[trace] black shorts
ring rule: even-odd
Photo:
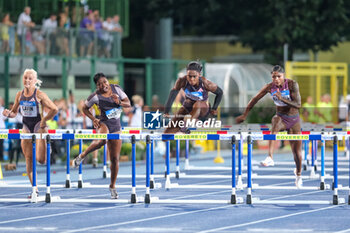
[[[186,114],[190,113],[193,109],[193,106],[197,101],[192,100],[188,98],[187,97],[183,103],[183,106],[188,113]],[[199,120],[203,120],[207,119],[207,118],[209,115],[211,107],[209,103],[208,106],[208,107],[201,109],[201,113],[199,117]]]
[[[105,124],[107,127],[109,131],[109,133],[113,133],[117,132],[121,130],[121,126],[120,119],[110,119],[103,121],[101,119],[101,123]]]

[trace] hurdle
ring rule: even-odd
[[[253,198],[252,195],[252,150],[252,145],[253,139],[258,140],[282,140],[281,137],[277,137],[277,135],[265,135],[262,137],[255,137],[251,135],[247,135],[248,151],[247,171],[248,171],[247,177],[248,179],[246,203],[249,204],[332,204],[336,205],[340,204],[345,203],[344,199],[338,197],[338,169],[337,165],[338,149],[338,136],[336,135],[327,136],[323,135],[311,135],[307,136],[309,140],[333,140],[333,178],[334,176],[333,182],[334,192],[332,201],[326,201],[304,200],[261,200],[258,198]],[[285,139],[292,140],[304,140],[304,135],[289,135]],[[269,190],[272,187],[268,187]]]
[[[236,184],[235,180],[236,174],[236,165],[235,160],[236,142],[237,138],[243,142],[241,134],[211,135],[171,135],[167,134],[141,135],[103,134],[89,135],[75,134],[57,134],[53,135],[47,134],[8,134],[9,139],[31,139],[35,146],[35,138],[55,140],[56,139],[66,140],[81,139],[129,139],[133,145],[132,150],[132,175],[131,198],[129,199],[108,200],[100,199],[64,199],[51,197],[50,186],[50,177],[47,172],[47,192],[50,196],[50,202],[72,202],[95,203],[136,203],[145,202],[146,204],[155,203],[202,203],[209,204],[226,203],[235,204],[242,203],[243,199],[236,196]],[[181,200],[169,199],[159,200],[159,198],[150,196],[150,175],[150,169],[146,167],[146,192],[149,196],[144,198],[136,196],[136,149],[135,144],[136,140],[145,140],[147,145],[146,153],[146,166],[150,166],[150,144],[151,140],[196,140],[200,139],[205,140],[231,140],[232,148],[232,179],[231,196],[229,200]],[[303,204],[329,204],[332,202],[326,201],[282,201],[266,202],[252,198],[252,190],[255,186],[252,185],[252,138],[255,140],[284,140],[274,135],[253,135],[246,136],[248,142],[247,183],[247,195],[246,204],[269,204],[274,203]],[[339,188],[338,183],[337,163],[338,151],[337,142],[338,144],[338,135],[311,135],[307,138],[315,140],[334,140],[333,150],[334,164],[333,168],[334,184],[333,204],[337,204],[344,203],[342,199],[338,197],[338,192]],[[32,192],[37,187],[36,180],[36,166],[33,165],[33,183]],[[37,202],[42,200],[39,197],[35,201],[36,195],[31,195],[35,198],[29,202]],[[14,202],[18,201],[23,202],[23,199],[11,200]],[[50,149],[46,152],[50,157]],[[47,166],[47,171],[50,171],[50,166]],[[290,137],[296,136],[294,135],[287,135]],[[170,182],[170,174],[167,174],[169,178]],[[50,140],[46,141],[50,144]]]
[[[65,133],[51,134],[47,133],[39,134],[21,134],[17,133],[13,134],[7,134],[9,139],[32,139],[33,150],[33,154],[35,155],[36,149],[35,150],[36,141],[35,143],[36,138],[46,139],[50,139],[47,142],[47,159],[46,174],[47,182],[46,184],[47,192],[45,197],[37,197],[36,192],[37,185],[36,180],[36,157],[37,156],[33,156],[33,177],[32,192],[31,199],[23,198],[0,198],[0,202],[30,202],[35,203],[45,201],[48,203],[53,202],[74,202],[97,203],[133,203],[142,202],[144,198],[138,198],[136,195],[136,180],[135,176],[136,172],[136,149],[135,145],[136,139],[135,135],[125,137],[125,135],[117,134],[96,134],[91,136],[87,135],[70,133]],[[104,200],[106,199],[62,199],[58,196],[52,197],[51,195],[50,172],[50,145],[51,139],[69,140],[79,139],[81,144],[83,139],[125,139],[130,138],[133,146],[132,151],[132,164],[133,162],[132,171],[131,199]],[[77,187],[80,188],[82,187],[82,176],[80,176],[82,169],[79,172],[79,178]],[[0,186],[7,187],[28,187],[28,185],[5,185]],[[103,186],[96,187],[88,185],[86,187],[102,188]],[[60,185],[54,187],[64,187],[66,186]],[[69,183],[71,187],[71,184],[69,179]],[[80,145],[80,151],[82,148]]]
[[[150,181],[149,182],[150,177],[148,173],[149,173],[150,169],[148,168],[150,165],[149,157],[150,149],[149,145],[151,141],[155,139],[153,135],[147,135],[146,138],[147,147],[146,156],[146,192],[144,200],[146,204],[157,203],[166,204],[177,203],[188,204],[186,203],[207,204],[217,204],[221,203],[230,204],[236,204],[243,203],[243,198],[236,196],[235,167],[236,167],[235,162],[236,140],[236,135],[224,135],[226,136],[209,134],[197,135],[194,139],[193,135],[186,135],[182,135],[162,134],[161,140],[166,140],[167,146],[166,158],[167,170],[166,184],[165,187],[168,190],[173,187],[178,188],[178,185],[171,184],[170,180],[169,161],[169,156],[170,140],[178,140],[176,141],[185,140],[194,140],[199,138],[209,140],[231,140],[232,148],[232,173],[231,177],[232,181],[231,186],[231,195],[229,200],[193,200],[186,200],[164,199],[160,199],[157,197],[151,197],[149,185]],[[195,185],[189,185],[180,187],[187,188],[217,188],[216,185],[201,186]],[[227,186],[222,187],[227,189]]]
[[[31,198],[0,198],[0,202],[21,202],[19,203],[28,202],[35,203],[42,202],[46,201],[45,202],[49,203],[53,200],[56,200],[60,198],[58,197],[52,197],[50,191],[50,150],[51,152],[50,146],[50,142],[51,140],[49,135],[47,134],[22,134],[17,133],[13,134],[7,134],[7,138],[10,139],[30,139],[32,143],[32,154],[33,152],[32,161],[32,186],[31,184],[32,189]],[[47,169],[46,176],[47,180],[46,181],[46,195],[44,196],[39,196],[38,198],[36,191],[38,186],[36,180],[37,176],[36,171],[36,140],[37,138],[42,139],[46,139],[47,141],[47,156],[46,171]]]

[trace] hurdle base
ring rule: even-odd
[[[136,194],[131,194],[131,198],[130,202],[133,203],[137,203],[137,198]]]
[[[179,180],[180,175],[179,171],[176,171],[175,175],[177,180],[178,178]]]
[[[246,204],[252,204],[252,195],[250,194],[248,194],[246,198]]]
[[[103,171],[103,178],[107,178],[107,172],[105,171]]]
[[[237,204],[237,199],[236,194],[232,194],[231,197],[231,202],[229,203],[233,204]]]
[[[338,195],[333,195],[333,205],[338,205],[339,203]]]
[[[147,204],[150,204],[151,200],[150,194],[145,194],[144,202]]]
[[[65,187],[66,188],[70,188],[71,186],[71,184],[70,180],[66,180]]]
[[[350,205],[350,194],[348,197],[348,205]]]
[[[51,203],[51,194],[50,193],[46,193],[45,202],[47,203]]]
[[[307,171],[307,165],[305,163],[303,166],[303,170],[306,171]]]
[[[83,182],[84,181],[80,180],[78,182],[78,188],[83,188]]]
[[[154,180],[150,180],[150,189],[154,189],[155,188],[155,184]]]
[[[320,190],[325,190],[325,182],[321,182],[320,185]]]

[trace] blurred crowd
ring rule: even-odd
[[[58,14],[53,13],[47,18],[42,20],[42,25],[36,25],[31,18],[31,7],[25,7],[23,12],[18,17],[17,24],[11,21],[11,15],[8,13],[3,14],[0,26],[0,31],[1,53],[22,54],[42,54],[74,56],[77,55],[82,57],[95,55],[101,57],[111,57],[111,53],[117,33],[121,34],[123,30],[119,22],[119,16],[117,15],[106,17],[106,19],[101,18],[98,10],[89,10],[80,22],[73,22],[69,16],[69,8],[65,7],[63,11]],[[73,17],[75,20],[75,12],[73,8]]]
[[[321,97],[319,102],[315,103],[312,96],[308,96],[305,103],[302,104],[302,108],[301,112],[304,122],[316,123],[317,124],[336,123],[344,121],[349,121],[350,100],[343,106],[334,106],[331,101],[331,97],[328,93],[321,96]]]

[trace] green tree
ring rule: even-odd
[[[259,8],[254,7],[254,14],[248,12],[244,16],[244,28],[239,36],[244,45],[252,47],[254,51],[260,51],[264,52],[268,60],[273,63],[281,62],[283,57],[283,46],[286,42],[289,46],[289,59],[291,59],[295,50],[305,51],[312,50],[315,55],[320,51],[325,51],[330,50],[332,46],[336,46],[342,39],[349,24],[349,20],[343,0],[289,0],[285,1],[272,0],[268,1],[255,1],[258,5],[260,4]]]
[[[131,2],[131,24],[135,35],[142,38],[142,20],[157,20],[163,17],[173,17],[175,35],[237,35],[240,42],[258,52],[264,53],[267,61],[271,63],[280,63],[283,59],[283,46],[286,42],[289,46],[289,59],[291,59],[295,51],[306,51],[311,50],[316,54],[320,51],[327,51],[344,39],[346,35],[350,35],[349,23],[350,9],[350,1],[338,0],[235,0],[229,1],[223,0],[140,0]]]

